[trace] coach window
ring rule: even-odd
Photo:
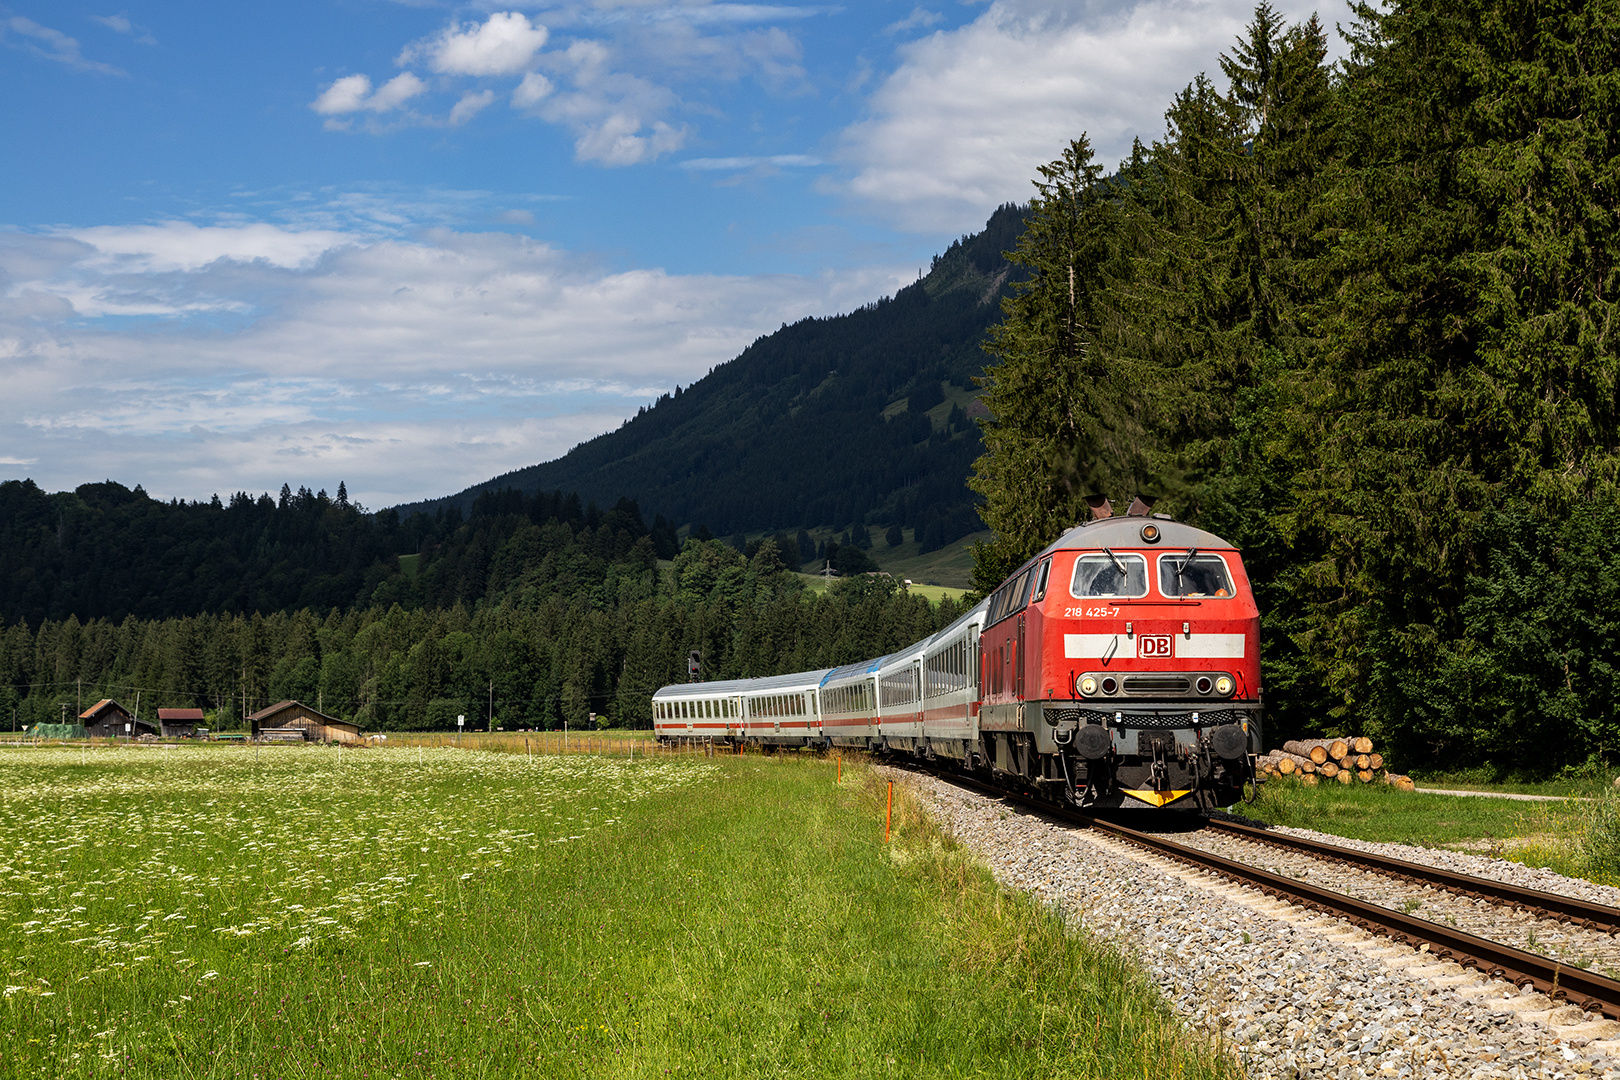
[[[1160,591],[1167,597],[1202,598],[1226,598],[1234,595],[1232,584],[1225,562],[1219,555],[1199,554],[1194,551],[1183,554],[1164,554],[1159,557],[1159,577]]]
[[[1145,596],[1147,592],[1146,560],[1140,555],[1104,552],[1097,554],[1083,554],[1077,559],[1071,584],[1071,595],[1077,599],[1092,598],[1136,598]]]

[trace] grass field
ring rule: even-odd
[[[1458,849],[1493,855],[1609,884],[1620,884],[1620,797],[1610,788],[1588,784],[1560,801],[1530,802],[1486,797],[1441,795],[1400,791],[1384,784],[1308,786],[1290,778],[1266,783],[1255,806],[1234,806],[1233,811],[1270,823],[1311,829],[1356,839]]]
[[[901,788],[892,843],[883,842],[884,790],[869,770],[847,763],[840,787],[831,762],[789,756],[728,758],[531,755],[442,748],[208,747],[0,750],[0,929],[6,1076],[302,1078],[306,1077],[1235,1076],[1229,1057],[1180,1028],[1126,962],[1063,930],[1055,916],[996,885],[933,827]]]

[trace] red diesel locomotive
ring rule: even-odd
[[[1153,514],[1139,501],[1121,518],[1099,500],[1095,519],[1070,530],[1013,574],[982,603],[933,636],[895,654],[827,671],[663,687],[653,697],[655,730],[665,740],[717,740],[757,746],[854,747],[941,762],[1031,788],[1080,807],[1210,809],[1239,800],[1263,746],[1258,611],[1237,549],[1211,533]]]
[[[1259,616],[1237,549],[1212,534],[1158,515],[1136,514],[1095,520],[1072,530],[1029,562],[991,595],[979,644],[983,659],[978,733],[992,770],[1061,790],[1066,800],[1087,807],[1160,807],[1184,801],[1191,807],[1211,808],[1235,802],[1253,776],[1253,756],[1262,749]]]

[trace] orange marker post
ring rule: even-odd
[[[841,756],[836,756],[837,768],[837,783],[841,785]]]
[[[888,785],[886,815],[885,842],[889,843],[892,820],[893,781],[889,781]]]

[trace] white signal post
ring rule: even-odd
[[[458,715],[457,719],[458,727],[458,733],[457,743],[459,746],[459,737],[465,724],[465,715]]]

